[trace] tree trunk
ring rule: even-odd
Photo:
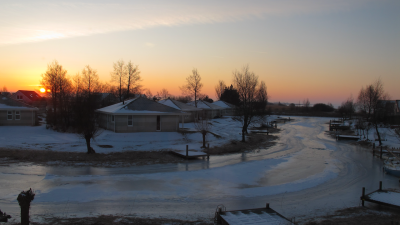
[[[93,153],[93,152],[90,145],[90,141],[91,137],[89,135],[85,135],[85,137],[87,148],[87,154],[89,154]]]
[[[379,124],[375,123],[375,127],[377,135],[378,135],[379,146],[383,146],[382,145],[380,134],[378,130],[378,125]]]
[[[30,203],[24,203],[26,204],[22,204],[20,205],[21,211],[21,225],[29,225],[30,221],[29,220],[29,213]]]
[[[206,133],[202,133],[203,137],[203,148],[206,148],[206,138],[205,140]]]
[[[242,130],[242,142],[245,142],[245,133],[246,129],[244,127]]]

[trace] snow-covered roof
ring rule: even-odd
[[[35,111],[39,109],[19,101],[3,96],[0,96],[0,110],[23,110]]]
[[[17,92],[17,93],[21,93],[22,94],[32,101],[36,101],[41,99],[41,96],[34,91],[20,90],[18,91]]]
[[[97,112],[109,114],[125,114],[123,115],[132,114],[162,114],[185,115],[181,111],[169,106],[164,105],[148,99],[141,97],[136,97],[136,98],[124,101],[124,105],[122,102],[96,110]]]
[[[107,113],[114,113],[118,111],[124,107],[128,104],[137,99],[135,97],[134,99],[126,100],[125,102],[121,102],[102,108],[97,110],[97,111]]]
[[[197,100],[197,108],[205,109],[209,109],[220,110],[225,109],[222,107],[205,101],[199,100]],[[192,102],[187,103],[188,105],[195,106],[195,102],[194,101],[190,101]]]
[[[234,105],[221,100],[218,100],[218,101],[211,103],[217,105],[224,108],[232,108],[232,109],[236,107]]]
[[[169,99],[159,100],[158,102],[167,106],[169,106],[182,111],[201,111],[202,109],[197,108],[193,106],[185,104],[185,103],[180,102],[176,100]]]

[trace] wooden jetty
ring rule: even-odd
[[[195,159],[201,157],[207,157],[208,160],[209,158],[209,154],[207,153],[199,152],[195,152],[189,151],[188,145],[186,145],[186,151],[182,150],[174,150],[168,151],[172,154],[182,157],[186,159]],[[208,150],[209,148],[209,143],[208,145]]]
[[[267,130],[250,130],[251,133],[264,133],[268,135],[269,135],[269,131]]]
[[[383,190],[382,187],[382,181],[380,181],[379,185],[379,189],[368,194],[365,194],[365,187],[362,188],[362,195],[360,198],[362,202],[362,206],[364,206],[364,202],[366,201],[382,205],[395,207],[400,208],[400,193],[388,190]]]
[[[337,135],[336,138],[338,140],[359,140],[360,137],[359,136],[351,135]]]
[[[350,128],[350,126],[346,126],[342,123],[332,122],[334,121],[330,120],[329,125],[329,131],[338,130],[349,130]]]
[[[220,207],[217,209],[214,222],[219,225],[244,225],[267,224],[272,224],[289,225],[296,224],[295,222],[288,219],[269,207],[269,203],[267,203],[265,208],[261,208],[238,210],[228,211],[224,210]]]

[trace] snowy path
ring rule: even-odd
[[[358,206],[362,186],[372,191],[382,179],[385,188],[398,187],[398,179],[382,174],[380,161],[373,159],[370,153],[364,149],[339,142],[325,136],[323,132],[327,129],[326,118],[297,118],[293,122],[280,125],[283,129],[279,143],[270,149],[261,149],[246,153],[212,157],[208,160],[202,160],[180,164],[157,165],[129,168],[65,168],[16,165],[8,167],[0,167],[0,208],[16,218],[19,212],[19,206],[15,199],[18,193],[23,189],[33,188],[38,193],[33,202],[31,212],[33,219],[40,214],[52,214],[71,217],[104,214],[134,214],[139,216],[168,217],[191,219],[212,217],[216,206],[223,203],[228,210],[263,207],[267,201],[277,211],[288,217],[296,216],[325,214],[338,208]]]

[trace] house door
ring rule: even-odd
[[[157,126],[156,130],[159,131],[161,130],[161,126],[160,121],[161,123],[160,118],[160,116],[157,116]]]

